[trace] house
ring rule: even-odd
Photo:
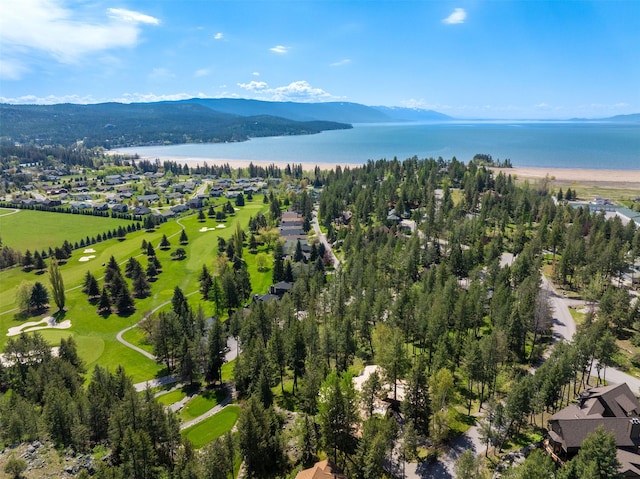
[[[282,281],[272,285],[271,286],[268,293],[281,297],[286,293],[290,291],[293,286],[293,283],[289,282]]]
[[[107,203],[96,203],[98,204],[94,204],[93,209],[97,211],[106,211],[110,208],[109,207]]]
[[[125,204],[117,203],[112,206],[112,211],[119,213],[126,213],[128,210],[128,206]]]
[[[263,295],[255,294],[253,296],[253,301],[254,303],[261,302],[267,303],[276,300],[280,300],[279,296],[272,294],[268,293],[266,294],[261,294]]]
[[[187,205],[183,204],[181,204],[173,206],[169,209],[175,213],[179,213],[184,212],[189,210],[189,208]]]
[[[318,462],[311,468],[301,471],[297,474],[295,479],[347,479],[347,476],[341,473],[335,464],[329,460],[324,460],[319,462]]]
[[[158,201],[159,199],[159,195],[157,194],[150,194],[146,195],[141,195],[137,196],[137,200],[140,202],[151,202]]]
[[[593,388],[584,391],[579,397],[576,403],[568,406],[552,416],[548,422],[549,428],[549,445],[553,453],[564,459],[568,459],[578,452],[586,436],[594,431],[598,427],[602,427],[606,431],[614,434],[622,473],[625,478],[640,478],[640,403],[626,383]]]
[[[142,206],[133,209],[133,215],[136,216],[142,216],[147,215],[151,213],[151,211],[148,207]]]
[[[196,197],[191,199],[188,201],[188,206],[192,209],[199,209],[203,207],[203,201],[200,197]]]

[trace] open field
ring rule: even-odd
[[[228,217],[225,228],[216,228],[217,222],[213,219],[201,224],[194,215],[165,223],[151,233],[139,231],[128,234],[124,242],[114,239],[93,245],[96,258],[86,262],[79,262],[83,250],[76,250],[67,263],[61,266],[66,292],[66,311],[57,320],[71,320],[71,328],[64,330],[43,330],[39,331],[53,344],[59,342],[60,338],[73,335],[78,345],[79,351],[89,371],[97,364],[113,369],[121,363],[137,383],[164,374],[160,365],[123,345],[116,340],[117,332],[137,322],[152,310],[165,303],[168,309],[175,286],[179,286],[185,294],[194,293],[189,298],[189,302],[196,310],[200,304],[198,277],[204,263],[212,269],[217,253],[217,240],[219,236],[229,238],[234,231],[236,222],[246,229],[249,218],[266,208],[260,196],[240,209],[234,217]],[[143,239],[153,244],[163,269],[155,282],[151,283],[151,294],[146,298],[135,301],[136,311],[127,318],[112,314],[105,318],[96,314],[96,306],[89,303],[81,289],[85,273],[89,271],[98,279],[101,287],[106,263],[112,254],[121,266],[132,256],[136,256],[145,269],[147,262],[146,256],[141,253],[140,246]],[[34,321],[52,313],[52,310],[34,317],[25,317],[18,315],[15,302],[16,289],[22,281],[40,281],[46,286],[50,285],[47,273],[38,276],[33,272],[25,273],[19,267],[0,272],[0,350],[6,345],[8,328],[19,325],[26,321]],[[188,254],[185,260],[173,261],[170,254],[178,245],[178,236],[184,226],[190,242],[184,248]],[[164,233],[171,241],[171,250],[163,251],[156,248]],[[52,215],[63,218],[85,219],[77,215],[28,211],[35,214]],[[29,228],[23,227],[22,235],[37,234],[37,226],[34,222]],[[265,285],[265,278],[258,275],[251,280],[254,287]],[[213,302],[201,303],[205,314],[212,314]],[[128,339],[142,340],[142,334],[134,331],[127,335]],[[205,232],[198,231],[203,225],[215,228]],[[93,234],[94,230],[85,230],[84,236]],[[112,221],[104,218],[95,218],[101,221]],[[270,278],[271,272],[263,273]]]
[[[111,231],[121,226],[125,227],[133,223],[132,221],[94,216],[37,211],[33,210],[19,210],[14,214],[5,214],[16,210],[0,208],[0,228],[2,244],[23,252],[28,249],[32,252],[61,246],[66,239],[72,244],[81,240]]]

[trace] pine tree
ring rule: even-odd
[[[31,308],[37,311],[42,309],[48,304],[49,300],[49,295],[47,290],[45,286],[40,282],[36,282],[33,287],[29,304]]]
[[[294,257],[294,262],[300,262],[304,260],[304,257],[300,240],[298,240],[296,244],[296,247]]]
[[[182,229],[182,230],[179,241],[181,245],[185,245],[188,244],[188,238],[185,229]]]
[[[98,313],[100,314],[107,313],[111,311],[111,303],[109,295],[106,287],[103,287],[98,307]]]
[[[225,355],[226,341],[224,337],[221,323],[215,316],[208,335],[208,348],[205,375],[205,380],[209,383],[214,383],[222,379],[221,369],[225,361]]]
[[[34,254],[34,261],[33,265],[35,270],[37,271],[41,271],[45,269],[46,268],[46,264],[43,257],[40,253],[36,251]]]
[[[134,309],[134,303],[129,291],[128,286],[123,282],[123,286],[120,290],[118,295],[116,299],[116,305],[119,315],[126,314],[130,312]]]
[[[206,265],[203,266],[201,273],[199,277],[200,287],[200,291],[204,300],[209,300],[209,293],[212,286],[212,278]]]
[[[22,262],[23,270],[28,271],[32,268],[34,264],[34,260],[32,254],[29,249],[27,249],[23,257]],[[38,254],[37,251],[36,254]]]
[[[149,284],[145,275],[140,273],[133,281],[132,286],[134,294],[137,298],[141,298],[145,297],[149,294],[150,288]]]
[[[170,248],[170,242],[167,237],[166,234],[163,234],[163,236],[159,245],[159,248],[162,250],[166,250]]]

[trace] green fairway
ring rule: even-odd
[[[218,228],[215,220],[209,219],[203,223],[197,221],[195,214],[162,224],[154,232],[136,231],[128,234],[124,241],[113,239],[93,245],[95,258],[85,262],[79,261],[83,251],[74,251],[72,257],[60,267],[63,276],[66,292],[66,311],[59,321],[71,320],[71,329],[40,331],[52,345],[59,343],[60,338],[72,335],[78,345],[79,353],[89,372],[97,363],[112,370],[119,365],[123,365],[136,383],[166,374],[163,366],[118,342],[116,338],[117,332],[141,320],[144,316],[160,306],[168,310],[175,286],[179,286],[185,294],[195,293],[189,296],[189,303],[196,310],[200,305],[207,316],[213,313],[213,302],[201,302],[198,279],[204,263],[212,270],[217,257],[217,240],[220,235],[227,240],[235,230],[236,221],[247,229],[249,217],[267,209],[262,201],[256,199],[237,211],[236,215],[227,219],[226,228]],[[147,258],[140,248],[143,239],[155,246],[156,254],[162,265],[162,271],[151,285],[151,294],[143,299],[135,300],[136,311],[126,318],[113,313],[104,318],[96,313],[97,306],[90,303],[81,289],[86,272],[90,271],[98,280],[101,288],[106,263],[113,254],[123,270],[128,258],[135,256],[146,269]],[[22,281],[34,282],[39,281],[49,288],[48,272],[37,276],[34,272],[25,273],[19,267],[0,271],[0,351],[7,342],[6,330],[27,321],[36,321],[55,312],[51,310],[37,316],[18,316],[16,308],[16,290]],[[171,258],[171,252],[179,246],[178,238],[184,227],[190,242],[183,247],[187,252],[186,260],[176,261]],[[125,334],[126,340],[141,346],[145,350],[152,351],[151,345],[144,344],[144,333],[135,328]],[[252,286],[263,288],[272,273],[252,271]],[[81,216],[28,211],[32,215],[53,215],[57,218],[86,219]],[[171,249],[162,252],[157,246],[164,234],[169,238]],[[83,236],[96,234],[103,231],[85,230]],[[249,268],[256,257],[247,253]],[[21,217],[22,212],[1,218]],[[111,221],[105,218],[85,217],[101,221]],[[211,229],[200,231],[204,226]],[[36,235],[37,229],[30,232]]]
[[[183,388],[180,388],[157,397],[158,402],[166,406],[173,404],[180,401],[186,397],[187,393]]]
[[[182,431],[182,435],[191,441],[195,448],[200,448],[231,430],[239,417],[240,411],[240,406],[231,405],[224,408],[223,410],[207,419],[189,428]]]
[[[181,419],[186,422],[202,415],[220,403],[227,395],[225,391],[206,391],[196,396],[192,399],[188,401],[184,407],[180,412]]]
[[[8,209],[0,208],[0,228],[3,245],[25,252],[28,248],[31,252],[45,250],[61,246],[66,239],[72,244],[81,240],[111,231],[121,226],[125,227],[135,223],[128,220],[117,219],[86,215],[46,212],[31,210],[20,210],[14,214],[3,214],[13,211]],[[98,244],[86,248],[94,247]]]

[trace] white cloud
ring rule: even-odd
[[[270,51],[274,53],[281,54],[285,54],[289,52],[289,47],[281,45],[277,45],[277,46],[270,48]]]
[[[344,59],[330,64],[330,66],[335,67],[339,67],[347,65],[351,63],[351,60],[349,59]]]
[[[442,20],[443,23],[448,24],[460,24],[464,23],[467,15],[465,10],[462,8],[455,8],[453,12],[447,17]]]
[[[248,83],[238,83],[237,85],[241,88],[250,91],[257,91],[264,90],[268,88],[268,84],[265,82],[256,81],[252,81]]]
[[[255,99],[274,101],[291,101],[306,102],[329,101],[338,100],[339,98],[319,88],[312,87],[307,81],[301,80],[283,86],[272,88],[265,82],[252,81],[248,83],[238,83],[239,87],[254,94]]]
[[[160,21],[157,19],[148,15],[133,11],[125,9],[115,8],[109,8],[107,11],[109,16],[114,19],[118,19],[129,22],[134,23],[142,23],[155,25],[159,25]]]
[[[253,73],[252,71],[252,76],[260,77],[258,76],[260,76],[260,72],[254,71]]]
[[[0,49],[3,53],[3,61],[2,78],[17,79],[28,69],[29,62],[38,55],[44,55],[63,63],[74,63],[80,61],[84,56],[116,48],[134,47],[138,42],[142,25],[158,25],[161,21],[146,14],[124,9],[109,9],[98,18],[90,17],[81,10],[75,10],[66,7],[62,0],[1,0],[0,5]]]
[[[216,40],[220,40],[224,38],[224,34],[221,32],[219,32],[215,34],[213,38]]]

